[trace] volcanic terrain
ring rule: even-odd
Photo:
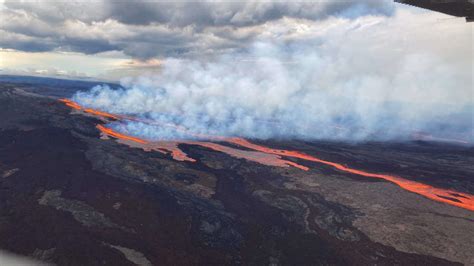
[[[474,265],[474,148],[454,143],[419,141],[397,143],[391,142],[347,143],[323,141],[281,140],[258,140],[203,136],[204,140],[150,141],[114,131],[107,123],[137,119],[85,108],[69,99],[74,90],[18,83],[1,82],[0,91],[0,250],[59,265],[386,265],[446,265],[457,264]],[[160,125],[184,131],[175,125]]]

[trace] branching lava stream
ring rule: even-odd
[[[187,156],[177,145],[182,144],[195,145],[222,152],[234,157],[244,159],[266,165],[281,167],[294,167],[305,171],[309,171],[309,167],[284,159],[289,157],[305,161],[313,162],[330,166],[342,172],[367,177],[375,178],[385,180],[395,184],[406,190],[423,196],[429,199],[469,210],[474,212],[474,197],[473,195],[452,190],[433,187],[429,185],[395,176],[368,172],[352,168],[339,163],[323,160],[313,156],[295,151],[279,149],[274,149],[252,143],[242,138],[232,138],[198,135],[198,137],[207,139],[211,141],[190,141],[186,140],[174,141],[150,141],[120,133],[110,128],[101,125],[97,125],[97,129],[104,135],[116,138],[128,145],[139,147],[148,150],[154,150],[163,153],[169,153],[175,160],[182,161],[195,162],[196,160]],[[142,121],[137,118],[129,118],[108,113],[88,108],[84,108],[75,102],[68,99],[61,99],[59,100],[73,109],[97,116],[107,121],[108,119],[117,120],[129,120]],[[230,143],[236,145],[252,150],[252,151],[239,149],[212,142],[212,140]],[[186,131],[186,129],[176,125],[160,124],[162,126],[169,126],[181,131]]]

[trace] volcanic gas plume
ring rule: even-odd
[[[196,162],[196,160],[190,157],[179,148],[179,144],[184,144],[201,146],[216,151],[225,153],[236,158],[240,158],[270,166],[283,167],[294,167],[306,171],[310,170],[309,167],[290,161],[284,158],[294,158],[303,161],[312,162],[333,167],[336,170],[343,172],[361,176],[385,180],[393,183],[406,190],[423,196],[432,200],[445,203],[469,210],[474,211],[474,195],[467,194],[452,190],[433,187],[422,183],[395,176],[384,174],[372,173],[352,168],[339,163],[323,160],[313,156],[295,151],[279,149],[275,149],[252,143],[246,139],[235,137],[231,138],[227,137],[198,134],[194,134],[190,132],[185,132],[187,135],[202,139],[200,141],[190,140],[154,141],[131,136],[118,132],[111,128],[98,124],[97,129],[106,137],[112,137],[117,139],[122,143],[141,148],[148,151],[153,150],[163,153],[169,153],[176,160],[181,161]],[[105,122],[109,119],[127,121],[128,119],[145,123],[142,119],[119,116],[88,108],[83,108],[76,102],[66,99],[59,100],[73,109],[102,118]],[[184,131],[188,131],[186,129],[175,125],[167,124],[160,124],[164,127],[171,127],[175,130]],[[246,148],[248,150],[243,150],[213,142],[214,141],[232,144]]]
[[[162,61],[158,72],[134,77],[123,78],[117,88],[99,85],[89,90],[76,93],[72,99],[83,106],[120,115],[127,115],[161,123],[166,123],[190,129],[193,133],[261,139],[302,139],[315,140],[328,139],[354,142],[376,140],[410,140],[421,136],[415,132],[421,132],[431,140],[452,142],[460,144],[474,144],[472,116],[474,104],[472,96],[471,60],[466,60],[464,53],[441,54],[435,36],[429,46],[401,54],[398,41],[384,43],[384,50],[375,45],[378,36],[373,36],[365,28],[352,31],[342,40],[349,48],[334,40],[323,39],[322,44],[316,43],[292,45],[256,43],[246,52],[225,54],[216,58],[196,59],[166,59]],[[113,128],[123,133],[148,139],[165,140],[182,138],[180,132],[151,123],[135,120]],[[375,38],[362,52],[355,48],[366,46],[359,43],[368,36]],[[358,44],[351,47],[351,41]]]

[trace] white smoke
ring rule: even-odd
[[[122,89],[112,89],[106,86],[97,86],[86,92],[79,92],[72,98],[82,105],[118,114],[126,114],[146,118],[157,123],[131,122],[111,126],[126,133],[151,139],[171,139],[193,137],[162,124],[178,124],[193,133],[258,138],[293,138],[355,140],[388,139],[407,139],[415,132],[425,132],[441,137],[461,137],[473,141],[472,49],[471,30],[463,21],[439,22],[436,16],[399,11],[395,17],[364,17],[353,20],[334,18],[321,22],[299,22],[306,26],[298,41],[285,42],[284,37],[280,41],[271,43],[265,34],[248,49],[210,59],[166,59],[160,72],[121,80]]]
[[[11,253],[0,250],[0,265],[11,266],[33,266],[31,265],[39,266],[43,266],[52,265],[52,264],[41,262],[37,261],[39,260],[34,260],[30,258],[13,254]]]

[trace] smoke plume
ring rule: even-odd
[[[438,138],[460,138],[472,142],[473,116],[471,42],[469,35],[469,28],[459,23],[436,23],[431,16],[399,11],[397,15],[389,18],[368,16],[353,20],[332,18],[324,22],[313,22],[298,40],[271,42],[263,38],[244,50],[209,58],[169,58],[163,60],[160,72],[121,79],[121,88],[115,89],[100,85],[85,92],[79,92],[72,98],[82,105],[116,114],[124,114],[147,119],[109,125],[121,132],[149,139],[168,139],[193,138],[193,134],[266,138],[330,139],[351,141],[409,139],[416,133],[429,134]],[[178,130],[170,124],[187,130]]]

